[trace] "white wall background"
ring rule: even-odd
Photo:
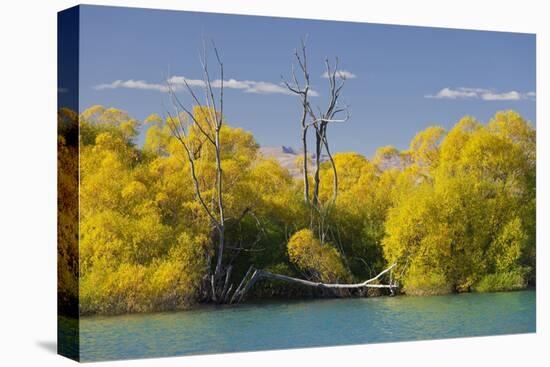
[[[3,1],[0,6],[0,285],[0,366],[67,366],[75,363],[55,355],[56,322],[56,12],[74,5],[76,1]],[[283,366],[306,365],[331,366],[337,365],[360,366],[466,366],[470,365],[533,366],[548,365],[550,358],[550,308],[548,282],[548,264],[549,214],[549,137],[547,122],[550,118],[548,103],[550,66],[550,27],[544,1],[529,0],[517,1],[443,1],[439,0],[367,1],[340,0],[336,1],[282,0],[129,0],[125,1],[94,1],[98,4],[324,19],[537,33],[537,48],[538,214],[537,334],[436,341],[232,354],[99,363],[98,366]]]

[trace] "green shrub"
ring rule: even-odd
[[[511,271],[491,274],[485,276],[474,286],[474,290],[478,292],[490,292],[507,291],[524,289],[527,285],[527,279],[528,269],[516,269]]]
[[[420,269],[416,267],[411,267],[404,281],[404,292],[408,295],[420,296],[431,295],[437,295],[452,293],[452,287],[444,275],[432,271],[428,269]]]

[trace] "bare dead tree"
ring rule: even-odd
[[[294,55],[295,62],[292,63],[292,82],[283,79],[283,82],[289,91],[295,94],[299,97],[302,107],[302,112],[300,120],[301,130],[301,136],[303,156],[302,170],[304,200],[308,206],[310,203],[309,182],[308,163],[307,135],[309,126],[306,122],[309,111],[310,75],[307,66],[306,39],[302,39],[300,51],[295,48]],[[296,74],[296,68],[295,64],[297,64],[302,74],[303,79],[302,86]]]
[[[339,61],[336,57],[334,68],[326,58],[325,62],[325,74],[329,84],[327,104],[323,111],[317,106],[317,112],[313,110],[309,97],[311,93],[310,78],[307,61],[306,42],[302,39],[300,51],[295,50],[294,55],[295,62],[292,63],[292,82],[283,80],[288,90],[299,97],[302,110],[300,121],[301,127],[301,137],[303,148],[303,166],[304,198],[306,205],[310,206],[310,227],[317,230],[322,243],[329,229],[325,224],[330,211],[336,201],[338,190],[338,174],[335,162],[329,145],[328,130],[329,124],[347,122],[350,116],[348,106],[340,103],[342,90],[345,84],[346,78],[338,69]],[[331,200],[321,204],[319,200],[321,161],[323,153],[326,153],[331,164],[333,175],[333,194]],[[313,193],[310,201],[309,178],[309,156],[307,146],[307,136],[309,129],[313,130],[315,139],[313,171]],[[296,74],[296,63],[301,74],[300,79]]]
[[[326,109],[322,112],[314,112],[309,99],[311,88],[307,60],[306,43],[302,38],[300,51],[295,50],[294,55],[295,61],[292,65],[292,82],[283,79],[283,82],[288,90],[299,97],[302,109],[300,121],[301,127],[301,135],[303,154],[303,165],[304,199],[306,204],[310,204],[307,138],[308,128],[313,127],[315,131],[315,156],[314,179],[313,197],[311,201],[314,207],[319,207],[320,166],[323,149],[327,154],[333,170],[333,201],[336,200],[338,189],[338,177],[335,163],[328,142],[327,129],[329,124],[337,122],[343,123],[349,119],[349,107],[340,105],[341,93],[345,83],[345,76],[338,69],[338,57],[333,69],[327,58],[325,61],[327,78],[329,82],[329,99]],[[296,72],[295,64],[297,64],[302,75],[302,82],[300,82]],[[341,114],[346,114],[342,119],[337,117]],[[307,121],[308,115],[311,120]]]
[[[329,124],[334,123],[344,123],[349,120],[350,115],[348,105],[340,105],[341,93],[345,84],[346,78],[338,69],[339,58],[336,58],[334,68],[332,68],[328,59],[325,60],[326,72],[327,78],[329,82],[329,97],[326,109],[322,112],[318,107],[318,112],[314,111],[310,104],[308,104],[308,110],[311,120],[307,126],[314,126],[316,137],[316,151],[315,162],[314,183],[313,204],[319,206],[320,166],[320,159],[324,149],[328,157],[332,167],[333,173],[333,196],[332,201],[335,202],[338,191],[338,176],[336,166],[329,145],[327,131]],[[338,116],[344,114],[343,118],[338,118]]]
[[[231,265],[224,269],[223,264],[225,241],[225,213],[223,195],[223,170],[221,164],[221,149],[220,132],[223,124],[224,68],[216,47],[213,46],[220,73],[219,86],[220,91],[217,99],[213,90],[213,86],[208,67],[206,46],[201,59],[201,64],[203,72],[203,82],[205,98],[202,104],[194,91],[185,79],[183,81],[194,102],[204,114],[204,121],[200,121],[194,113],[181,102],[176,93],[174,86],[168,81],[168,89],[172,104],[176,112],[175,117],[168,112],[170,119],[169,126],[173,135],[182,146],[188,161],[197,199],[208,216],[217,233],[218,247],[216,255],[216,263],[214,272],[210,277],[212,300],[216,302],[226,293],[231,273]],[[212,208],[204,199],[198,177],[196,166],[196,161],[204,144],[208,144],[213,148],[215,155],[215,204],[216,208]],[[195,132],[194,136],[190,136],[191,132]],[[222,281],[223,285],[218,284]]]
[[[330,229],[326,224],[328,216],[336,201],[338,192],[338,174],[335,162],[330,149],[327,132],[329,124],[336,123],[344,123],[349,120],[350,116],[348,106],[340,104],[341,93],[346,81],[345,76],[337,70],[339,61],[336,57],[333,69],[328,59],[325,59],[326,74],[329,84],[329,96],[325,110],[323,112],[318,106],[316,113],[310,105],[308,105],[308,110],[311,120],[308,125],[314,127],[316,149],[314,175],[313,204],[318,216],[318,227],[319,237],[323,243],[326,236]],[[331,200],[323,204],[319,202],[321,156],[324,150],[328,157],[332,168],[333,176],[333,194]]]

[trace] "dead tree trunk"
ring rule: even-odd
[[[338,177],[335,163],[329,148],[327,133],[328,124],[334,122],[344,122],[349,119],[349,115],[347,106],[339,106],[340,95],[345,83],[345,76],[338,71],[338,58],[333,69],[328,60],[325,60],[326,70],[326,76],[329,81],[329,98],[327,107],[324,112],[319,111],[319,116],[314,112],[308,99],[310,91],[310,77],[307,64],[307,55],[305,41],[302,39],[300,53],[295,49],[294,56],[302,75],[303,83],[302,86],[296,74],[294,63],[292,65],[292,83],[285,80],[283,81],[289,91],[295,94],[300,98],[302,109],[302,113],[300,121],[302,132],[301,136],[303,155],[303,163],[302,172],[304,187],[304,200],[308,206],[310,203],[308,161],[307,134],[309,127],[313,127],[315,131],[315,164],[313,181],[313,195],[311,202],[315,208],[319,207],[319,197],[320,175],[321,156],[324,148],[327,153],[333,169],[333,202],[336,200],[338,188]],[[347,113],[344,119],[336,119],[335,116],[343,112]],[[307,116],[311,117],[312,121],[306,122]]]
[[[294,52],[294,57],[301,71],[303,79],[303,87],[300,83],[296,74],[294,62],[292,65],[292,84],[289,82],[283,79],[283,81],[289,91],[297,95],[300,99],[302,110],[300,121],[301,129],[301,136],[303,160],[302,165],[303,190],[304,200],[308,206],[310,203],[309,181],[308,164],[308,152],[307,141],[308,125],[306,122],[308,115],[309,107],[310,77],[307,65],[307,57],[305,40],[302,38],[300,51],[296,50]]]
[[[337,57],[333,69],[328,60],[325,60],[326,70],[326,75],[329,81],[329,98],[326,109],[322,112],[318,107],[319,112],[317,114],[308,104],[308,113],[311,118],[311,122],[306,126],[312,126],[316,132],[316,146],[318,150],[318,155],[322,154],[323,147],[325,149],[332,167],[333,175],[333,195],[332,202],[335,202],[338,191],[338,175],[334,159],[329,148],[328,138],[327,133],[328,125],[332,123],[343,123],[349,120],[350,115],[347,105],[340,105],[341,92],[345,84],[346,79],[338,70],[338,59]],[[319,189],[320,181],[318,177],[318,173],[320,169],[320,159],[316,159],[314,192],[318,193]],[[340,113],[345,113],[344,118],[336,118]],[[313,199],[318,203],[318,197]]]
[[[251,267],[243,279],[243,283],[236,290],[231,300],[231,303],[237,303],[242,302],[250,289],[261,279],[276,280],[322,289],[348,289],[371,288],[385,288],[390,290],[391,294],[399,287],[397,283],[392,283],[393,277],[390,276],[390,280],[389,284],[371,284],[379,279],[385,274],[392,271],[396,266],[396,262],[374,277],[359,283],[346,284],[332,283],[314,282],[307,280],[269,272],[264,270],[255,270]],[[246,280],[246,285],[242,285]]]
[[[327,105],[323,111],[318,107],[315,113],[307,96],[310,91],[309,74],[307,64],[307,55],[305,43],[302,39],[300,52],[294,51],[294,57],[301,71],[302,86],[295,71],[294,62],[292,66],[292,82],[283,81],[289,91],[295,94],[300,98],[302,110],[301,124],[302,130],[302,142],[304,154],[303,170],[304,196],[306,205],[310,207],[310,226],[311,230],[318,233],[319,238],[323,244],[329,230],[327,219],[330,212],[336,201],[338,194],[338,174],[335,161],[330,150],[327,131],[329,124],[337,122],[346,122],[349,118],[348,107],[340,104],[341,94],[346,80],[344,75],[338,70],[338,57],[333,67],[326,58],[325,62],[326,70],[324,75],[329,82]],[[332,184],[333,188],[332,198],[323,203],[320,202],[319,194],[321,182],[321,171],[322,155],[325,150],[332,168],[333,177]],[[309,172],[308,168],[309,158],[307,152],[307,134],[309,127],[313,130],[315,141],[315,149],[313,166],[313,187],[311,201],[309,191]],[[337,118],[342,113],[346,115],[342,118]],[[306,116],[310,118],[306,123]]]
[[[224,267],[223,262],[225,246],[225,213],[223,195],[223,172],[221,164],[221,148],[220,133],[223,123],[224,68],[215,46],[214,50],[220,71],[220,91],[217,105],[209,72],[205,48],[201,61],[203,72],[203,84],[205,95],[205,104],[201,103],[194,91],[185,80],[183,81],[187,89],[197,106],[205,116],[205,121],[201,122],[194,113],[179,100],[172,85],[168,81],[168,88],[172,103],[176,112],[175,117],[168,112],[170,119],[168,125],[173,135],[182,146],[189,164],[191,177],[193,182],[196,196],[203,209],[210,219],[213,227],[217,233],[218,241],[214,273],[210,275],[211,299],[215,302],[222,302],[228,290],[231,271],[231,267]],[[198,177],[195,163],[203,147],[203,143],[211,146],[214,150],[216,171],[214,184],[216,197],[215,204],[217,208],[213,208],[204,201]],[[195,145],[194,141],[190,136],[191,131],[197,135],[193,137],[199,140],[198,149]],[[181,118],[182,113],[186,115],[186,119]]]

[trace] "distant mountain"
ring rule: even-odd
[[[260,147],[260,152],[264,157],[269,158],[274,158],[278,160],[281,165],[288,170],[293,177],[300,177],[300,169],[296,165],[296,159],[303,154],[302,152],[294,149],[294,148],[286,146],[281,146],[279,147]],[[328,157],[325,155],[321,155],[321,162],[328,160]],[[310,155],[310,159],[314,159],[315,154]]]
[[[260,152],[264,157],[277,159],[281,165],[288,170],[293,177],[301,177],[301,170],[296,165],[296,159],[302,156],[302,152],[300,151],[288,146],[282,146],[278,147],[260,147]],[[392,156],[384,159],[380,162],[378,164],[379,169],[383,171],[395,168],[403,170],[403,162]],[[321,163],[330,160],[326,154],[321,154]],[[310,159],[312,162],[315,158],[315,154],[310,154]],[[310,174],[312,170],[310,167]]]
[[[282,146],[281,148],[283,153],[293,154],[297,154],[293,148],[291,147]]]

